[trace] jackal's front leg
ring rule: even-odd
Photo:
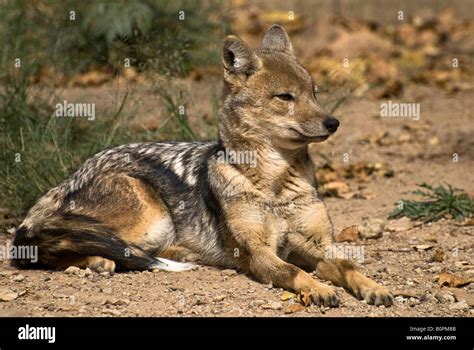
[[[318,305],[333,307],[338,306],[339,300],[333,288],[314,279],[307,273],[296,266],[286,262],[279,258],[276,253],[276,238],[271,231],[271,225],[266,221],[259,208],[253,207],[245,204],[236,203],[228,206],[226,212],[226,220],[232,236],[231,244],[238,248],[240,253],[238,258],[239,266],[262,283],[271,283],[275,286],[296,292],[303,292],[310,297],[312,302]],[[230,247],[233,251],[235,248]]]
[[[306,261],[311,267],[315,269],[317,276],[322,279],[330,281],[337,286],[343,287],[358,298],[366,300],[369,304],[390,306],[393,302],[393,297],[386,287],[380,285],[371,279],[362,274],[356,266],[351,261],[344,259],[333,259],[325,257],[327,250],[334,242],[332,231],[332,226],[323,203],[317,202],[305,208],[299,209],[298,218],[299,227],[297,231],[288,235],[288,248]]]

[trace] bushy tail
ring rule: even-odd
[[[112,230],[93,218],[74,214],[63,214],[45,218],[41,223],[31,229],[21,225],[17,230],[13,242],[13,246],[36,246],[38,250],[37,263],[29,259],[13,259],[11,263],[21,268],[46,267],[55,267],[57,262],[63,258],[75,258],[91,256],[100,256],[115,262],[117,269],[124,270],[137,270],[160,269],[170,271],[179,271],[191,269],[195,265],[168,261],[156,258],[137,246],[123,240]]]

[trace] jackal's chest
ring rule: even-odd
[[[301,206],[292,201],[287,202],[289,203],[279,203],[276,205],[271,203],[264,205],[264,215],[267,226],[268,224],[269,231],[274,233],[277,237],[279,241],[284,241],[288,233],[298,231],[301,229],[299,216]]]

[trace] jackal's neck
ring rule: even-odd
[[[276,148],[271,141],[263,137],[250,127],[241,122],[240,118],[232,118],[233,116],[226,115],[219,123],[219,143],[222,148],[222,156],[226,157],[223,162],[228,163],[239,170],[239,173],[249,179],[253,182],[258,184],[261,189],[266,187],[270,189],[277,187],[289,177],[291,173],[299,172],[301,176],[310,178],[312,171],[312,165],[308,157],[308,150],[306,146],[295,150],[288,150]]]

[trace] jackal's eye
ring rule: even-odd
[[[295,99],[293,95],[289,93],[286,93],[282,94],[278,94],[273,96],[276,97],[280,99],[280,100],[287,101],[294,101]]]
[[[320,90],[318,86],[314,85],[313,88],[313,95],[316,99],[318,92],[319,94]]]

